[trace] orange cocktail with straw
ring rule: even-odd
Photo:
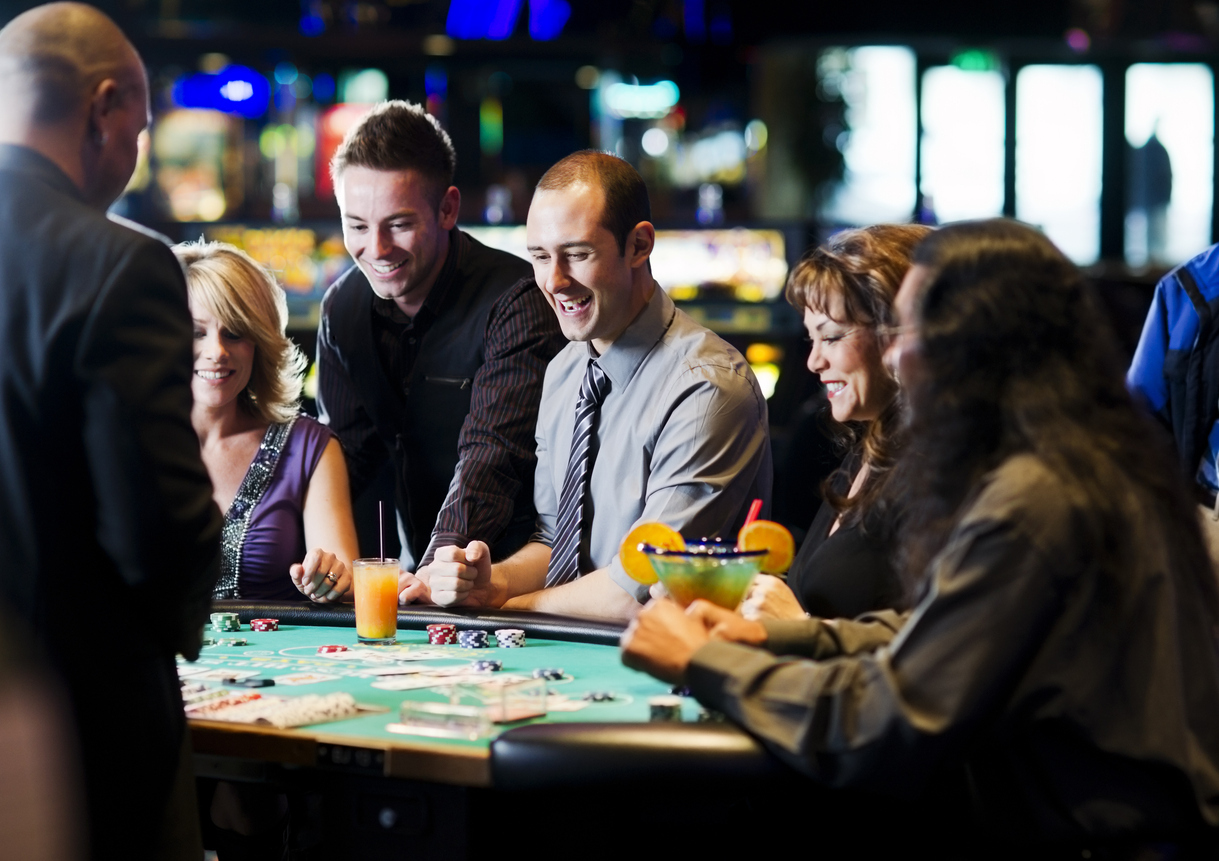
[[[353,573],[357,637],[361,643],[384,645],[395,643],[398,602],[398,585],[399,563],[397,559],[368,558],[353,560]]]

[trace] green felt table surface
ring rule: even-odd
[[[245,625],[240,633],[205,632],[207,637],[245,637],[248,646],[205,646],[197,664],[178,658],[181,666],[256,671],[260,679],[309,672],[339,675],[338,679],[302,685],[277,685],[256,690],[266,695],[291,696],[348,692],[360,703],[389,709],[387,713],[367,713],[348,719],[283,732],[307,734],[321,728],[332,741],[348,737],[355,746],[362,739],[391,744],[424,741],[430,744],[486,750],[491,738],[477,740],[424,738],[390,732],[385,726],[398,720],[400,706],[405,700],[449,702],[448,694],[435,688],[392,692],[371,686],[379,678],[360,676],[371,669],[371,664],[336,660],[316,654],[317,646],[330,644],[367,648],[359,644],[353,627],[283,626],[272,632],[254,632]],[[492,631],[489,649],[465,649],[458,646],[431,646],[424,630],[405,630],[397,632],[398,645],[389,651],[438,650],[446,653],[445,659],[420,662],[430,666],[455,666],[486,658],[502,661],[504,674],[530,676],[535,668],[562,668],[567,679],[548,683],[549,691],[578,701],[588,692],[612,691],[615,701],[600,703],[590,702],[578,711],[552,711],[544,718],[497,726],[497,732],[534,722],[647,722],[649,717],[648,697],[669,693],[669,685],[623,666],[616,647],[530,638],[522,648],[498,648]],[[699,705],[689,697],[683,701],[683,721],[697,721]],[[220,682],[204,682],[219,687]]]

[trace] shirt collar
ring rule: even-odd
[[[645,358],[652,350],[668,329],[674,318],[676,307],[665,291],[657,284],[648,303],[602,356],[597,357],[590,342],[586,346],[590,355],[610,378],[613,387],[621,391],[629,382]]]
[[[13,144],[0,144],[0,170],[8,170],[32,175],[75,199],[83,202],[83,194],[71,179],[52,161],[34,150],[24,146]]]

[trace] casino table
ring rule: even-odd
[[[453,666],[482,657],[503,661],[503,672],[530,675],[536,667],[562,668],[565,678],[548,684],[550,692],[584,705],[575,711],[550,711],[545,717],[496,726],[491,736],[475,740],[398,734],[387,730],[405,700],[448,702],[446,694],[435,689],[392,691],[375,688],[366,667],[317,656],[318,645],[357,645],[351,606],[217,601],[213,611],[237,612],[243,624],[241,634],[247,646],[207,646],[194,667],[257,672],[259,677],[338,676],[302,686],[277,685],[259,691],[278,696],[348,692],[361,704],[384,710],[293,729],[193,719],[189,722],[198,779],[269,785],[293,798],[293,808],[313,811],[298,824],[314,854],[300,857],[465,857],[497,848],[504,832],[521,831],[541,816],[548,841],[589,841],[597,823],[630,822],[630,832],[653,848],[688,848],[712,834],[706,849],[723,849],[723,823],[769,808],[806,790],[807,784],[752,738],[728,722],[709,720],[692,698],[683,698],[681,722],[649,722],[648,697],[670,693],[670,686],[621,665],[617,645],[622,626],[590,620],[511,611],[447,611],[434,608],[401,608],[398,643],[427,646],[426,624],[452,622],[459,630],[519,628],[527,632],[524,648],[463,649],[447,645]],[[279,618],[279,631],[250,632],[250,618]],[[637,816],[659,792],[664,794],[665,816]],[[616,854],[599,842],[580,851],[583,855]],[[585,693],[611,692],[610,702],[584,702]]]

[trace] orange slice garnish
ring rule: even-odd
[[[777,574],[787,571],[793,560],[795,552],[795,546],[793,537],[789,530],[779,523],[765,520],[756,520],[742,528],[738,534],[737,546],[742,550],[768,550],[767,554],[760,563],[760,571],[771,574]]]
[[[626,572],[631,578],[642,584],[649,585],[656,583],[658,579],[649,559],[638,547],[642,544],[647,544],[658,548],[670,550],[685,550],[685,542],[681,535],[671,527],[661,522],[645,522],[637,525],[626,535],[620,545],[619,557]]]

